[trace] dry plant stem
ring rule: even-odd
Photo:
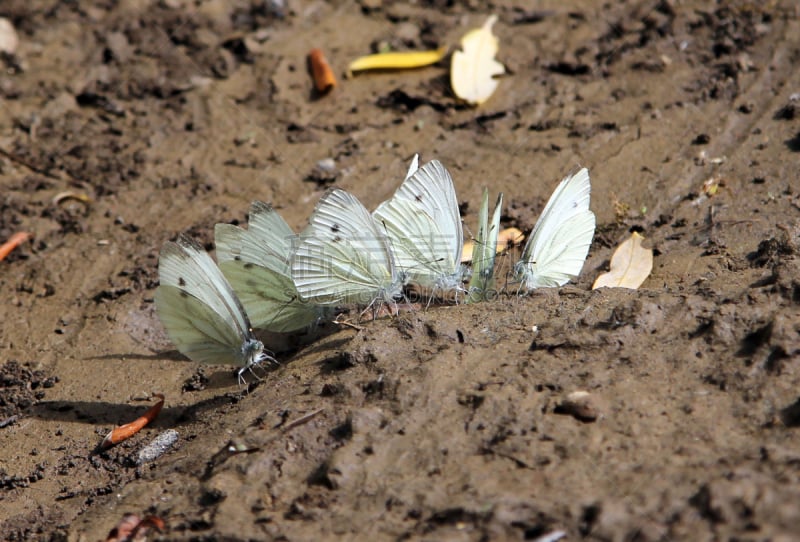
[[[156,418],[162,409],[165,399],[163,394],[157,393],[152,395],[158,398],[159,402],[152,407],[142,416],[134,421],[116,428],[109,432],[101,444],[101,448],[106,449],[111,447],[131,437],[137,433]]]
[[[308,422],[324,411],[324,408],[320,408],[307,414],[291,422],[282,428],[283,432],[287,432],[292,429],[303,424]]]
[[[13,235],[7,242],[0,246],[0,262],[4,259],[18,246],[30,238],[31,234],[27,232],[18,232]]]
[[[363,330],[365,328],[356,324],[355,324],[348,320],[341,320],[337,319],[332,322],[338,325],[350,327],[359,331]]]
[[[166,525],[160,517],[149,515],[142,519],[137,514],[127,513],[109,533],[106,542],[120,542],[132,540],[140,540],[140,536],[145,535],[149,529],[153,528],[162,533]]]

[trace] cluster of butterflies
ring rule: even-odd
[[[431,299],[449,296],[477,301],[491,288],[502,197],[498,200],[491,223],[488,219],[488,194],[485,190],[471,271],[462,265],[463,229],[453,181],[445,167],[436,159],[420,167],[416,155],[405,178],[393,196],[371,213],[352,194],[340,189],[329,190],[319,201],[305,230],[297,235],[268,203],[255,202],[251,205],[247,230],[231,224],[217,224],[214,231],[218,266],[199,244],[182,234],[175,242],[164,243],[159,262],[160,285],[155,294],[156,311],[167,333],[179,352],[198,362],[240,365],[239,375],[263,361],[276,361],[253,334],[253,328],[283,333],[301,330],[334,317],[336,307],[351,304],[369,307],[401,301],[410,287]],[[522,290],[562,285],[580,273],[595,231],[595,216],[590,210],[590,178],[585,168],[562,180],[546,205],[525,246],[520,260],[514,267],[514,279]]]

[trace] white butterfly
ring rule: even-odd
[[[192,239],[182,235],[174,242],[167,242],[162,249],[159,261],[159,273],[160,285],[154,295],[157,313],[169,337],[180,352],[195,361],[206,363],[240,365],[239,378],[245,370],[266,360],[275,361],[264,349],[264,345],[253,336],[248,318],[240,302],[210,256]]]
[[[405,274],[408,281],[434,293],[462,290],[463,271],[460,263],[463,246],[463,231],[458,204],[452,178],[440,161],[434,160],[417,169],[419,155],[415,155],[405,180],[390,199],[379,206],[372,214],[376,221],[383,226],[392,243],[398,268]]]
[[[251,205],[247,230],[228,224],[216,224],[215,229],[215,238],[219,267],[235,291],[255,327],[275,332],[289,332],[302,329],[325,317],[328,311],[314,304],[301,299],[291,278],[289,263],[291,247],[295,234],[281,216],[268,204],[256,201]]]
[[[578,276],[588,253],[595,228],[595,215],[589,208],[591,191],[589,173],[585,167],[575,174],[564,178],[552,194],[534,228],[524,248],[521,259],[515,266],[515,276],[526,289],[544,287],[561,286],[569,280]]]
[[[376,301],[390,303],[402,295],[403,278],[395,265],[395,257],[388,239],[380,227],[360,202],[352,195],[342,189],[332,189],[321,198],[309,220],[309,225],[300,235],[299,242],[290,260],[291,274],[301,298],[322,305],[331,305],[347,303],[370,305]]]

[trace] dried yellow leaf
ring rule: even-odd
[[[497,19],[497,15],[491,15],[482,28],[470,30],[461,40],[461,51],[455,51],[452,56],[451,67],[451,86],[456,96],[474,105],[478,105],[486,101],[496,89],[499,81],[494,77],[505,73],[505,67],[494,58],[499,48],[497,37],[492,34],[491,28]]]
[[[720,186],[724,185],[724,184],[720,176],[712,176],[706,180],[703,184],[703,192],[709,197],[716,195]]]
[[[375,54],[363,56],[351,62],[348,68],[350,72],[381,69],[406,69],[422,67],[439,62],[447,53],[447,47],[442,47],[438,49],[426,51],[413,51],[391,52]]]
[[[641,247],[644,237],[634,232],[631,237],[619,245],[612,257],[609,271],[600,275],[593,285],[592,289],[604,287],[619,287],[633,289],[638,289],[652,271],[653,263],[653,250]]]
[[[524,240],[524,234],[519,229],[512,227],[503,230],[498,233],[496,252],[498,254],[502,253],[511,246],[517,245]],[[461,263],[467,263],[471,262],[473,254],[474,244],[474,240],[469,240],[464,243],[461,259]]]

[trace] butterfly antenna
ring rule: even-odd
[[[506,265],[503,280],[503,286],[498,292],[507,293],[509,284],[509,279],[511,275],[511,272]],[[497,256],[498,258],[502,258],[504,262],[509,256],[507,251]],[[494,268],[496,269],[498,268],[497,261]]]

